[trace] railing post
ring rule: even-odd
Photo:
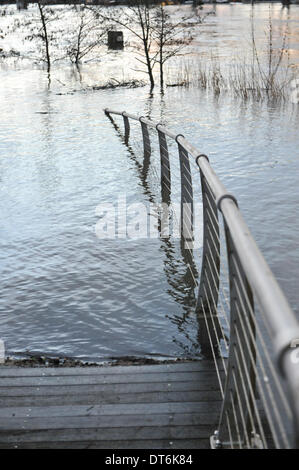
[[[297,339],[295,338],[288,349],[281,352],[281,366],[283,373],[287,380],[290,386],[288,391],[292,408],[293,416],[293,449],[299,449],[299,336]]]
[[[177,140],[180,135],[177,135],[176,140],[178,144],[179,158],[180,164],[181,186],[181,208],[180,227],[182,244],[183,248],[188,249],[192,249],[194,240],[193,229],[193,194],[192,177],[191,172],[188,152],[184,148]]]
[[[221,330],[217,310],[219,291],[220,265],[220,236],[218,214],[215,198],[201,170],[200,170],[203,210],[203,242],[202,263],[196,311],[198,317],[199,327],[199,340],[202,351],[206,356],[211,357],[212,349],[220,353],[218,341],[218,337],[221,337]],[[203,154],[201,157],[207,158]]]
[[[159,123],[156,127],[158,133],[160,153],[161,171],[161,191],[162,201],[168,204],[170,203],[171,185],[171,177],[170,168],[169,155],[166,137],[164,133],[159,129]]]
[[[265,439],[257,433],[255,416],[256,396],[256,351],[254,305],[251,289],[234,246],[233,241],[226,223],[224,221],[229,269],[230,291],[230,329],[228,365],[222,406],[217,433],[218,446],[243,448],[264,447]]]
[[[149,157],[151,153],[151,147],[148,129],[147,124],[142,121],[143,117],[142,115],[139,119],[141,125],[143,140],[144,157]]]
[[[142,172],[143,177],[146,182],[148,174],[150,163],[151,150],[151,146],[150,139],[147,124],[142,121],[143,117],[141,116],[139,119],[141,125],[143,140],[143,146],[144,154]]]
[[[125,135],[125,143],[128,144],[130,132],[130,126],[128,117],[124,111],[122,114],[124,123]]]

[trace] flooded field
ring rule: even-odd
[[[129,46],[123,51],[109,53],[104,45],[99,48],[100,56],[86,59],[79,71],[64,58],[53,64],[50,76],[37,60],[32,60],[33,45],[22,41],[20,31],[1,39],[0,47],[8,56],[0,58],[0,208],[1,214],[0,237],[0,336],[5,342],[7,355],[26,351],[96,360],[127,356],[167,358],[172,357],[195,357],[200,355],[194,306],[196,291],[191,283],[186,262],[182,257],[178,240],[140,239],[101,240],[96,237],[97,205],[106,202],[115,203],[119,195],[126,195],[127,203],[151,201],[138,170],[140,135],[134,131],[132,144],[135,154],[129,151],[103,112],[105,106],[147,116],[182,134],[208,156],[216,172],[229,191],[236,195],[247,223],[294,310],[299,314],[297,271],[299,262],[298,220],[299,194],[298,190],[299,156],[298,143],[299,105],[286,100],[243,100],[229,92],[217,94],[194,85],[187,87],[166,87],[163,95],[157,85],[151,95],[148,86],[134,88],[94,89],[114,78],[118,80],[146,80],[146,75],[134,71],[136,54]],[[212,12],[198,28],[198,34],[185,57],[180,56],[168,63],[166,84],[174,84],[184,68],[192,75],[198,62],[217,56],[224,67],[232,61],[251,60],[251,6],[247,4],[204,5],[203,12]],[[299,5],[292,5],[287,9],[278,4],[270,5],[273,21],[273,43],[278,50],[285,34],[286,41],[284,63],[296,77],[299,60]],[[256,43],[262,62],[267,64],[266,35],[269,13],[269,3],[254,6]],[[158,191],[154,158],[148,176],[148,183],[153,197]],[[14,15],[0,17],[1,29],[13,19]],[[180,6],[179,15],[190,13],[192,6]],[[200,268],[200,249],[195,253],[196,263]],[[33,13],[29,11],[17,13],[18,17]],[[22,56],[8,54],[13,49]]]

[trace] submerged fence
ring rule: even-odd
[[[173,139],[177,143],[181,186],[181,209],[180,226],[185,249],[192,252],[193,226],[194,186],[201,184],[203,212],[203,242],[201,267],[196,308],[199,326],[199,336],[203,354],[214,359],[222,400],[222,406],[218,422],[211,438],[211,447],[217,448],[299,448],[299,324],[285,297],[252,237],[239,209],[236,198],[226,190],[213,170],[206,155],[201,153],[180,134],[176,135],[159,123],[154,123],[148,119],[127,113],[104,109],[110,120],[112,114],[123,118],[125,142],[130,140],[130,120],[140,122],[143,141],[144,158],[148,158],[151,152],[150,128],[157,132],[159,145],[161,193],[162,201],[169,205],[171,200],[172,178],[168,146],[168,141]],[[190,167],[194,162],[199,170],[198,180],[194,181]],[[227,296],[225,286],[229,286],[229,296]]]

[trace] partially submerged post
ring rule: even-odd
[[[23,9],[27,9],[27,6],[28,4],[26,0],[16,0],[17,9],[19,10]]]
[[[124,47],[123,32],[121,31],[108,31],[108,47],[109,49],[118,50],[122,50]]]

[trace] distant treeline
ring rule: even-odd
[[[123,5],[128,4],[132,5],[136,4],[140,4],[140,0],[45,0],[41,3],[48,5],[72,5],[76,4],[97,5]],[[295,3],[299,3],[299,0],[227,0],[227,4],[230,1],[240,1],[244,3],[259,3],[264,1],[272,3],[280,2],[284,4]],[[167,5],[168,4],[183,4],[188,0],[143,0],[143,4],[159,4],[162,2]],[[0,0],[0,5],[10,4],[21,5],[23,4],[28,5],[31,3],[38,3],[38,0],[32,0],[28,1],[24,0]],[[193,0],[193,5],[199,5],[205,3],[217,3],[217,0]]]
[[[127,4],[133,5],[139,3],[140,5],[140,0],[45,0],[42,4],[51,5],[72,5],[76,4],[97,5],[122,5]],[[0,0],[0,5],[15,4],[15,5],[22,4],[28,5],[31,4],[38,3],[38,0],[32,0],[28,1],[24,0]],[[184,0],[144,0],[143,4],[161,4],[161,1],[165,4],[181,4],[188,0]],[[213,0],[193,0],[194,5],[199,5],[203,3],[213,3]],[[229,0],[232,1],[238,1],[236,0]],[[254,1],[260,1],[256,0]]]
[[[78,4],[101,5],[114,5],[129,4],[134,5],[134,3],[141,3],[135,0],[47,0],[42,3],[49,5],[71,5]],[[21,0],[18,1],[14,0],[0,0],[0,5],[13,4],[17,5],[18,3],[25,4],[29,5],[30,4],[38,3],[38,0],[29,0],[31,1]],[[164,4],[173,3],[183,3],[187,0],[176,0],[172,1],[164,0]],[[157,4],[161,3],[161,0],[144,0],[144,3],[148,3],[152,4],[157,3]],[[198,4],[202,3],[201,0],[196,1]]]
[[[71,0],[48,0],[42,3],[49,5],[58,5],[67,4],[71,5],[76,4],[101,4],[114,3],[119,2],[116,0],[116,2],[107,0],[108,1],[102,0]],[[19,3],[24,3],[28,5],[31,4],[38,3],[38,0],[29,0],[31,1],[22,0],[19,2],[15,0],[0,0],[0,5],[10,4],[14,4],[16,5]]]

